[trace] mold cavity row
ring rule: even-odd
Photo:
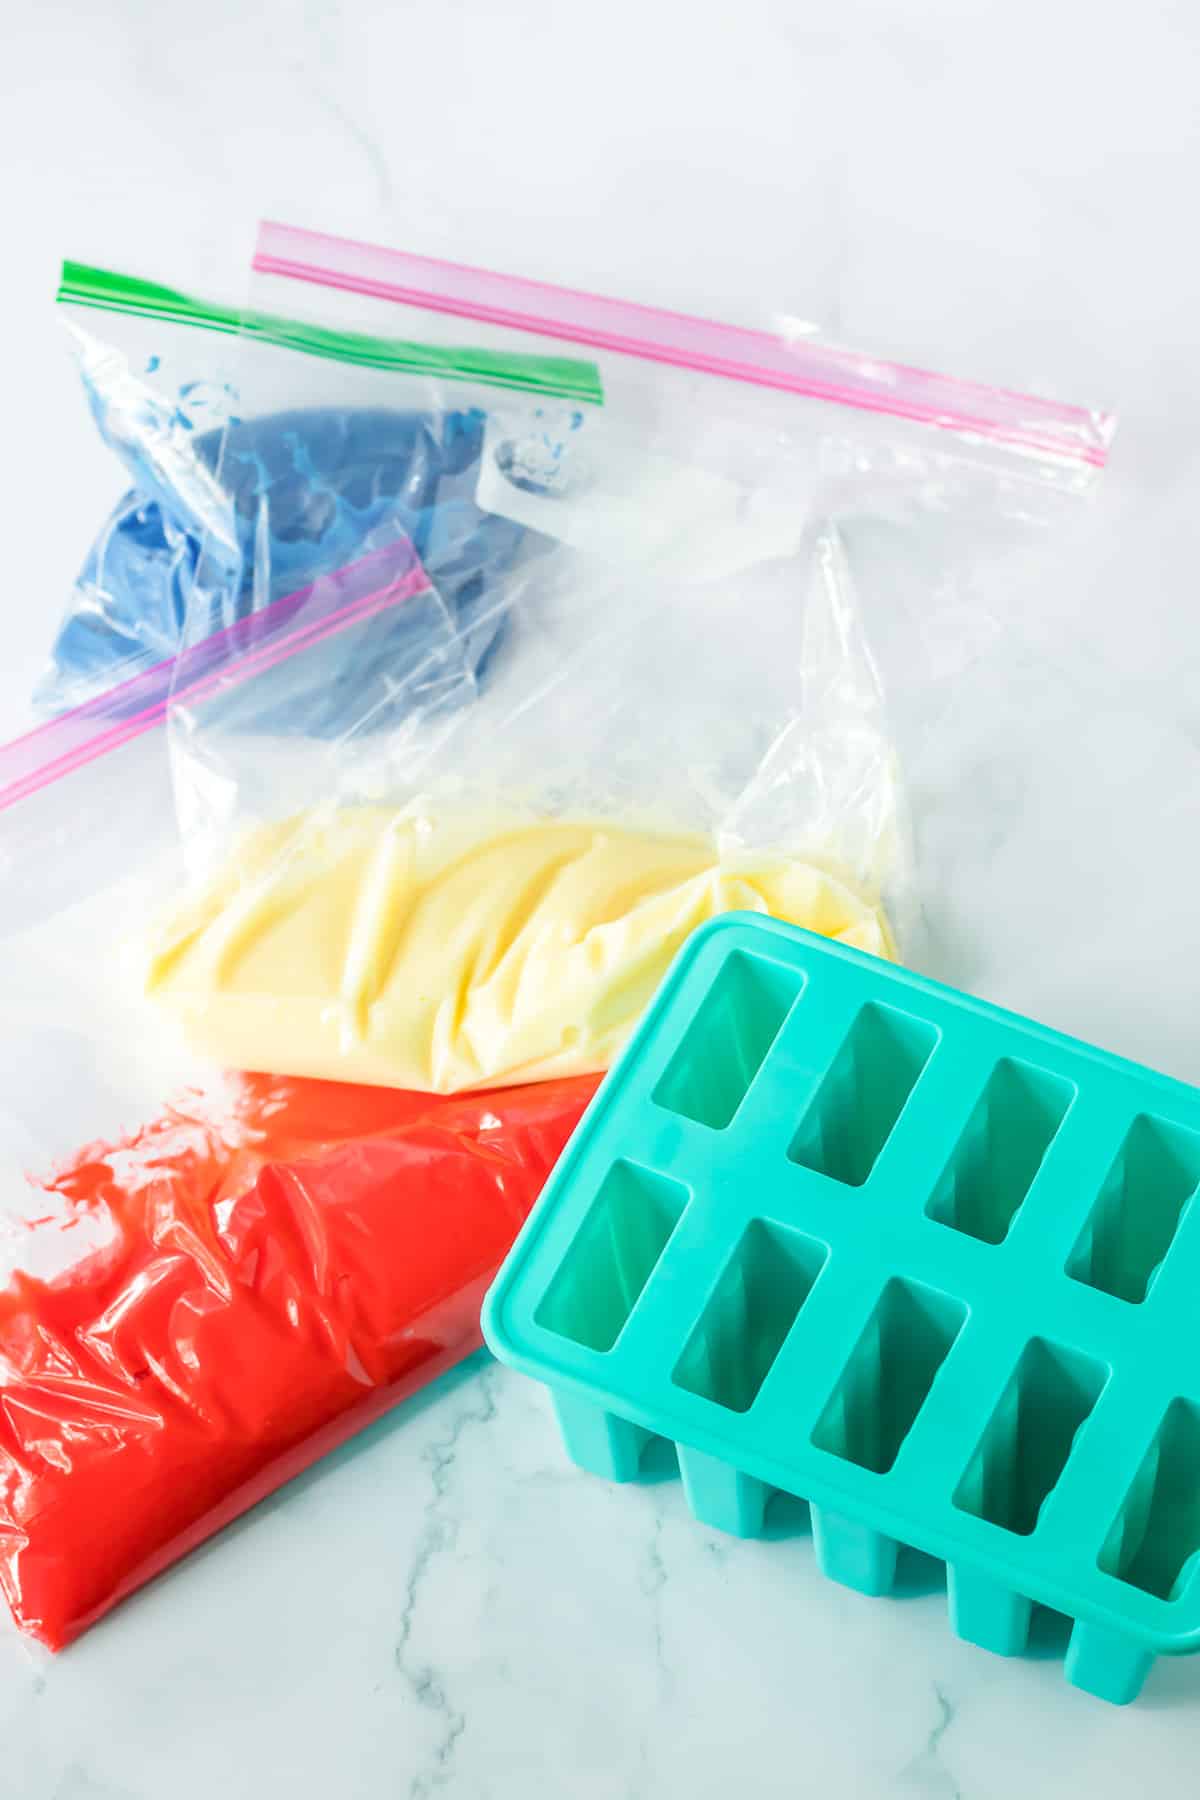
[[[682,1386],[732,1411],[745,1411],[752,1404],[827,1259],[828,1246],[789,1228],[756,1219],[749,1224],[730,1256],[676,1367],[674,1379]],[[612,1350],[691,1199],[684,1184],[623,1159],[612,1166],[537,1311],[537,1323],[593,1351]]]
[[[997,1062],[926,1208],[929,1217],[992,1246],[1004,1241],[1076,1096],[1072,1082],[1021,1060],[1005,1058]],[[932,1054],[939,1033],[925,1021],[887,1006],[870,1002],[859,1011],[788,1149],[792,1161],[852,1187],[866,1182]],[[1142,1116],[1135,1120],[1068,1263],[1071,1277],[1132,1303],[1143,1301],[1200,1179],[1200,1138],[1164,1121]],[[804,975],[738,951],[726,960],[654,1092],[657,1103],[717,1130],[729,1126],[804,987]]]
[[[735,1245],[672,1373],[676,1384],[734,1413],[745,1413],[753,1404],[829,1258],[828,1245],[774,1221],[752,1220]],[[891,1468],[965,1319],[964,1304],[916,1283],[893,1277],[887,1284],[812,1434],[816,1446],[882,1474]],[[680,1183],[624,1160],[613,1165],[537,1311],[538,1323],[596,1352],[612,1350],[689,1203],[689,1191]]]
[[[1034,1338],[1025,1348],[953,1492],[956,1507],[1016,1536],[1031,1536],[1110,1374],[1100,1362],[1043,1338]],[[814,1446],[880,1475],[890,1472],[966,1320],[966,1307],[953,1297],[899,1277],[887,1283],[819,1417],[812,1439]],[[828,1246],[790,1228],[755,1219],[735,1246],[672,1374],[676,1384],[736,1414],[751,1408],[827,1261]],[[612,1349],[689,1202],[684,1185],[627,1161],[614,1164],[539,1309],[538,1323],[598,1352]],[[1124,1499],[1098,1559],[1101,1570],[1163,1601],[1177,1600],[1200,1564],[1200,1406],[1178,1398],[1171,1403]]]
[[[893,1467],[965,1322],[967,1308],[955,1298],[913,1282],[894,1278],[887,1284],[813,1433],[813,1444],[881,1475]],[[1078,1435],[1100,1396],[1109,1370],[1079,1354],[1037,1338],[1028,1344],[953,1494],[955,1505],[1019,1536],[1035,1530],[1043,1505],[1061,1478]]]
[[[789,1149],[791,1159],[847,1184],[864,1183],[930,1057],[939,1035],[935,1026],[894,1008],[873,1002],[861,1007]],[[741,951],[728,956],[692,1019],[654,1091],[654,1102],[714,1130],[729,1127],[805,986],[804,974]]]
[[[1200,1136],[1165,1121],[1142,1114],[1133,1121],[1067,1262],[1067,1273],[1079,1282],[1133,1304],[1144,1302],[1200,1181]],[[931,1217],[992,1245],[1003,1241],[1066,1115],[1076,1090],[1071,1083],[1026,1064],[1006,1060],[998,1064],[926,1209]]]
[[[931,1219],[992,1246],[1004,1242],[1076,1097],[1073,1082],[1017,1058],[1002,1058],[996,1065],[925,1208]],[[866,1182],[931,1057],[940,1033],[931,1023],[896,1008],[871,1001],[859,1010],[788,1148],[790,1160],[853,1188]],[[1066,1266],[1072,1278],[1133,1304],[1144,1300],[1200,1180],[1200,1135],[1144,1114],[1134,1121]],[[803,973],[739,950],[727,957],[653,1093],[656,1103],[713,1129],[729,1127],[805,986]]]
[[[1025,1538],[1032,1534],[1106,1385],[1111,1370],[1093,1358],[1038,1337],[1027,1345],[954,1491],[954,1505],[1005,1531]],[[948,1296],[895,1279],[888,1284],[813,1434],[814,1444],[880,1474],[890,1471],[962,1326],[966,1310]],[[1097,1557],[1100,1570],[1164,1602],[1179,1600],[1200,1570],[1200,1406],[1179,1397],[1171,1402]]]
[[[753,1220],[734,1247],[672,1373],[675,1384],[731,1412],[745,1413],[754,1403],[828,1259],[828,1245],[774,1222]],[[911,1281],[894,1278],[887,1283],[812,1433],[815,1446],[882,1475],[891,1469],[966,1318],[963,1303]],[[601,1353],[613,1349],[688,1202],[686,1188],[624,1161],[613,1166],[537,1312],[539,1324]]]
[[[927,1206],[928,1215],[954,1229],[993,1245],[1002,1242],[1027,1195],[1076,1093],[1072,1083],[1026,1063],[1006,1058],[996,1064]],[[792,1160],[853,1187],[866,1182],[932,1054],[939,1035],[932,1025],[891,1008],[869,1003],[859,1014],[802,1122],[789,1151]]]
[[[930,1022],[873,1001],[860,1008],[789,1147],[790,1160],[851,1187],[866,1182],[936,1046],[939,1033]],[[1071,1083],[1007,1058],[997,1065],[928,1208],[932,1217],[992,1244],[1002,1241],[1075,1094]],[[654,1092],[656,1103],[716,1130],[728,1127],[803,989],[805,978],[782,967],[737,951],[725,961]]]

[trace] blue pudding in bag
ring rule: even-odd
[[[424,413],[383,409],[314,408],[276,412],[197,435],[187,445],[197,487],[219,495],[225,525],[216,543],[182,482],[168,482],[152,468],[115,507],[87,557],[37,698],[42,709],[56,713],[177,654],[187,619],[193,640],[200,620],[217,632],[403,534],[411,540],[437,592],[430,605],[389,608],[356,637],[353,667],[331,658],[327,681],[316,694],[310,677],[304,692],[305,730],[331,737],[361,722],[354,697],[374,680],[399,693],[426,669],[447,667],[478,680],[506,624],[503,597],[492,585],[540,542],[521,525],[479,509],[474,499],[487,415],[477,408]]]

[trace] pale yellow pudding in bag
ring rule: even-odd
[[[621,1046],[683,940],[700,922],[733,908],[765,912],[884,956],[893,954],[886,918],[832,875],[806,861],[749,853],[721,860],[709,840],[624,829],[594,822],[442,815],[360,806],[253,829],[218,875],[167,921],[152,947],[147,988],[182,1019],[193,1047],[229,1067],[444,1092],[603,1070]]]

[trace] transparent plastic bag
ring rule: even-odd
[[[287,657],[370,618],[428,603],[435,592],[406,539],[322,582],[323,613],[302,590],[227,628],[212,640],[0,749],[0,976],[5,1028],[0,1037],[0,1586],[20,1627],[54,1650],[294,1474],[479,1347],[479,1300],[594,1088],[587,1078],[456,1099],[228,1071],[187,1053],[140,993],[139,951],[158,903],[180,879],[164,726],[171,673],[181,694],[252,680],[286,684]]]
[[[0,1585],[20,1626],[54,1650],[62,1647],[132,1591],[327,1452],[479,1348],[481,1298],[591,1093],[593,1082],[576,1080],[453,1099],[248,1075],[226,1080],[221,1095],[184,1096],[137,1132],[82,1147],[29,1192],[26,1205],[40,1213],[23,1260],[70,1241],[73,1259],[58,1279],[26,1271],[0,1287]]]
[[[105,522],[79,576],[36,699],[47,713],[72,709],[145,672],[178,649],[189,602],[195,642],[403,533],[430,567],[479,671],[504,622],[497,614],[483,627],[474,615],[489,573],[517,554],[522,528],[481,514],[471,499],[485,421],[470,399],[481,370],[496,393],[517,389],[591,402],[600,397],[594,368],[578,359],[483,351],[306,327],[301,321],[234,309],[141,279],[67,262],[57,296],[96,424],[134,483]],[[306,360],[336,357],[340,366],[408,376],[434,370],[457,387],[460,403],[436,415],[343,397],[339,406],[302,406],[270,386],[274,361],[235,368],[239,330]],[[349,722],[333,689],[308,728],[335,732]],[[390,659],[396,649],[385,633],[370,654]],[[271,491],[269,514],[255,504],[260,483]],[[202,542],[207,542],[203,588],[196,588]]]
[[[1090,489],[1112,432],[1105,416],[945,380],[785,335],[747,332],[267,225],[260,235],[253,301],[337,328],[376,329],[416,318],[424,338],[463,322],[494,352],[581,345],[603,375],[604,411],[525,396],[489,397],[474,500],[482,512],[526,529],[538,549],[493,572],[480,608],[507,620],[486,684],[468,706],[443,700],[453,641],[440,643],[411,682],[392,683],[384,667],[360,684],[354,722],[333,742],[304,727],[265,733],[254,689],[171,707],[175,789],[197,887],[158,943],[150,980],[200,1044],[254,1066],[286,1056],[295,1072],[451,1090],[606,1066],[686,930],[713,911],[756,906],[887,953],[914,891],[900,782],[966,673],[1010,626],[996,600],[1040,535]],[[309,404],[333,405],[396,381],[245,338],[242,355]],[[423,376],[421,406],[432,417],[453,403],[445,383]],[[260,482],[254,504],[270,520],[272,489]],[[313,665],[314,704],[329,668]]]

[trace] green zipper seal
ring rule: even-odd
[[[447,347],[331,329],[252,310],[246,311],[202,301],[169,287],[71,261],[64,261],[56,300],[112,312],[121,312],[249,337],[280,347],[345,363],[489,385],[595,404],[604,402],[599,367],[584,360],[554,356],[539,356],[464,347]]]

